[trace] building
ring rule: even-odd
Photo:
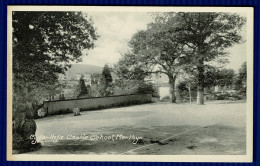
[[[83,73],[83,78],[85,82],[85,85],[88,86],[89,85],[90,87],[92,82],[91,79],[91,74],[89,73],[85,73],[84,75]]]
[[[80,73],[78,73],[76,74],[74,79],[76,80],[80,80],[80,79],[82,76],[82,74]]]
[[[95,73],[91,74],[91,84],[94,85],[99,85],[101,80],[102,75],[98,73]]]
[[[153,88],[154,88],[156,95],[154,96],[158,96],[161,101],[164,97],[168,97],[170,98],[172,97],[170,91],[171,93],[171,89],[170,84],[165,83],[163,84],[153,84]]]

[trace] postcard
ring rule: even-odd
[[[202,162],[252,162],[253,146],[253,7],[195,7],[87,6],[8,6],[7,103],[7,160],[14,161],[115,161]]]

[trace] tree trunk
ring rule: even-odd
[[[199,86],[197,93],[197,104],[199,105],[203,105],[204,103],[204,90],[203,89],[201,90]]]
[[[191,94],[191,89],[190,84],[189,82],[189,86],[188,89],[189,91],[189,95],[190,105],[192,101]]]
[[[175,93],[176,99],[176,103],[180,103],[181,101],[181,97],[180,90],[177,88],[176,87]]]
[[[197,67],[198,73],[198,78],[197,76],[198,80],[197,95],[197,104],[199,105],[203,105],[204,103],[204,79],[205,81],[204,70],[205,70],[204,67],[203,60],[201,60],[200,59],[199,64]]]
[[[171,74],[168,75],[170,87],[171,98],[171,102],[173,103],[176,103],[175,86],[176,76]]]

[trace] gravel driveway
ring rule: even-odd
[[[63,154],[67,153],[94,154],[167,154],[228,154],[245,154],[246,146],[246,103],[240,103],[220,101],[218,102],[209,102],[204,105],[188,104],[156,103],[117,108],[105,109],[106,110],[81,112],[81,116],[74,116],[71,114],[52,116],[36,120],[37,126],[37,131],[36,135],[38,140],[43,146],[40,150],[32,153],[42,153]]]

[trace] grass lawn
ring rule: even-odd
[[[36,135],[38,140],[42,145],[42,149],[29,153],[46,154],[113,154],[136,155],[140,154],[145,155],[149,154],[178,155],[188,154],[193,155],[223,155],[227,154],[234,155],[242,155],[246,153],[246,103],[240,102],[214,101],[216,102],[208,102],[204,105],[188,104],[156,103],[117,108],[108,109],[97,111],[91,111],[81,112],[81,116],[73,116],[72,114],[52,116],[36,120],[37,126],[37,131]]]

